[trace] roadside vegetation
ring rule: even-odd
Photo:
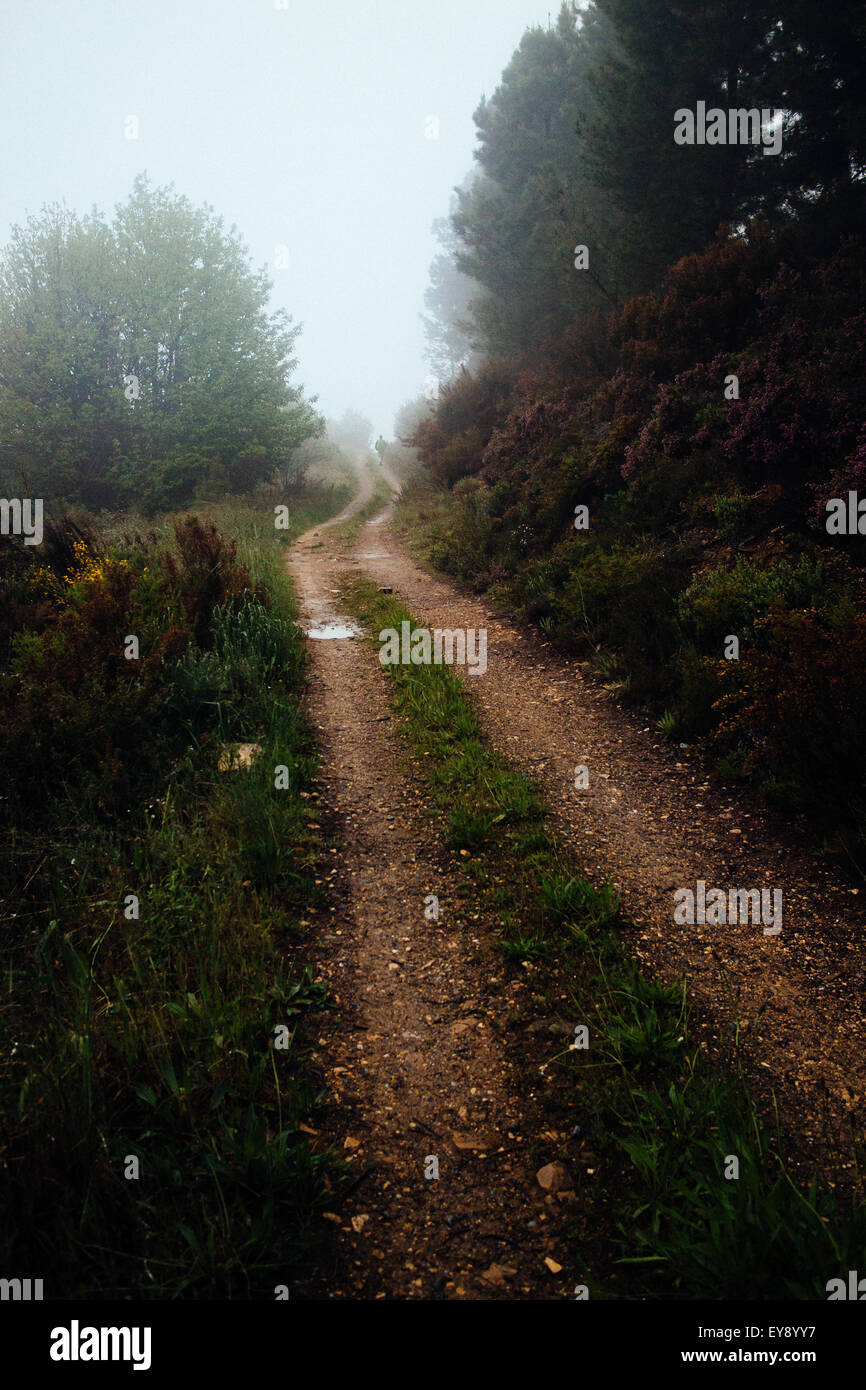
[[[408,488],[401,517],[421,558],[517,614],[585,662],[585,668],[623,702],[649,710],[667,737],[700,746],[722,776],[751,784],[784,812],[805,816],[823,847],[861,877],[866,871],[866,743],[860,731],[860,693],[866,673],[866,554],[862,535],[828,534],[826,502],[863,490],[863,246],[850,242],[830,260],[810,259],[792,240],[755,230],[680,262],[659,292],[631,302],[610,320],[605,341],[606,367],[576,333],[569,358],[522,371],[516,364],[494,363],[456,378],[415,436],[428,479]],[[739,399],[724,399],[728,379],[737,380]],[[730,637],[740,645],[731,660]]]
[[[866,667],[866,522],[855,515],[866,494],[866,338],[864,224],[866,125],[859,70],[866,54],[862,7],[846,0],[821,19],[801,0],[754,4],[734,27],[721,0],[690,7],[649,0],[594,0],[524,34],[493,93],[478,103],[474,165],[437,227],[442,250],[431,266],[426,322],[436,389],[397,422],[397,434],[427,472],[402,513],[422,553],[439,570],[491,596],[582,659],[614,697],[649,712],[668,738],[700,746],[722,776],[747,783],[789,817],[806,817],[817,843],[856,876],[866,877],[866,748],[859,712]],[[697,95],[708,109],[772,116],[759,140],[678,142],[674,115],[693,112]],[[854,525],[837,525],[853,493]]]
[[[321,847],[312,789],[317,753],[301,707],[305,651],[282,561],[287,539],[339,507],[346,493],[326,489],[292,506],[292,530],[276,531],[273,508],[234,503],[215,507],[220,522],[182,515],[143,532],[118,517],[103,528],[67,517],[50,525],[39,553],[7,543],[1,552],[0,753],[4,768],[0,885],[4,958],[0,1035],[0,1183],[4,1270],[42,1275],[47,1298],[271,1298],[316,1248],[336,1162],[311,1148],[301,1126],[315,1104],[320,1082],[308,1067],[303,1014],[327,1003],[302,959],[308,911],[320,898],[315,871]],[[124,656],[130,634],[140,642],[137,660]]]

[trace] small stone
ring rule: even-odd
[[[556,1192],[573,1189],[574,1184],[566,1165],[560,1162],[553,1162],[542,1167],[536,1174],[536,1178],[540,1186],[547,1192]]]
[[[504,1288],[507,1280],[513,1278],[517,1272],[513,1267],[493,1263],[487,1270],[482,1273],[480,1277],[487,1283],[495,1287]]]

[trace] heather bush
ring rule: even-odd
[[[552,601],[556,632],[568,638],[578,637],[585,648],[600,646],[621,652],[629,683],[629,696],[638,700],[670,689],[670,662],[677,645],[677,630],[672,599],[682,581],[676,559],[658,547],[647,545],[602,547],[577,543],[568,564],[567,576]]]
[[[24,821],[31,826],[55,805],[58,786],[74,797],[81,812],[94,817],[113,816],[142,797],[156,766],[182,752],[191,727],[176,720],[179,660],[188,649],[202,655],[214,643],[214,623],[221,632],[239,603],[247,619],[268,607],[268,594],[252,589],[248,571],[236,563],[236,543],[223,537],[214,526],[188,516],[175,525],[176,553],[140,549],[122,558],[106,553],[96,532],[73,521],[52,528],[46,556],[3,565],[7,620],[21,626],[7,637],[7,659],[0,671],[0,758],[8,771],[0,816],[8,829]],[[138,638],[139,658],[125,656],[128,636]],[[199,731],[204,713],[218,722],[214,707],[198,707]]]
[[[721,752],[739,751],[746,770],[783,805],[809,814],[825,831],[839,834],[854,846],[866,830],[866,740],[863,733],[862,694],[866,677],[866,614],[836,605],[831,615],[812,609],[779,609],[756,621],[759,643],[720,672],[722,692],[716,705],[720,721],[713,735],[713,745]]]

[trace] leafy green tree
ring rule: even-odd
[[[305,438],[321,433],[324,423],[290,378],[297,364],[292,354],[299,329],[283,311],[268,314],[269,281],[249,266],[246,250],[233,227],[228,233],[209,207],[196,208],[171,188],[155,188],[142,175],[110,225],[96,213],[82,220],[62,209],[49,208],[14,233],[0,265],[0,478],[49,499],[95,507],[136,503],[150,510],[186,502],[202,484],[230,491],[246,490],[273,474]]]
[[[35,495],[81,498],[98,490],[98,479],[108,479],[130,446],[132,423],[124,395],[120,349],[120,329],[115,307],[116,261],[114,241],[107,226],[96,217],[81,219],[57,205],[46,208],[42,217],[15,231],[0,265],[0,476],[5,490]]]

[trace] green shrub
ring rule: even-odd
[[[723,639],[730,634],[738,635],[742,645],[747,638],[754,639],[756,621],[765,616],[776,601],[781,600],[791,606],[806,606],[821,600],[825,594],[824,569],[821,559],[803,556],[793,563],[785,561],[770,567],[739,556],[732,568],[719,566],[697,577],[682,594],[679,603],[679,616],[685,631],[703,651],[722,653]]]
[[[742,535],[757,512],[752,498],[746,494],[737,491],[731,494],[716,494],[712,500],[712,507],[719,535],[727,540]]]

